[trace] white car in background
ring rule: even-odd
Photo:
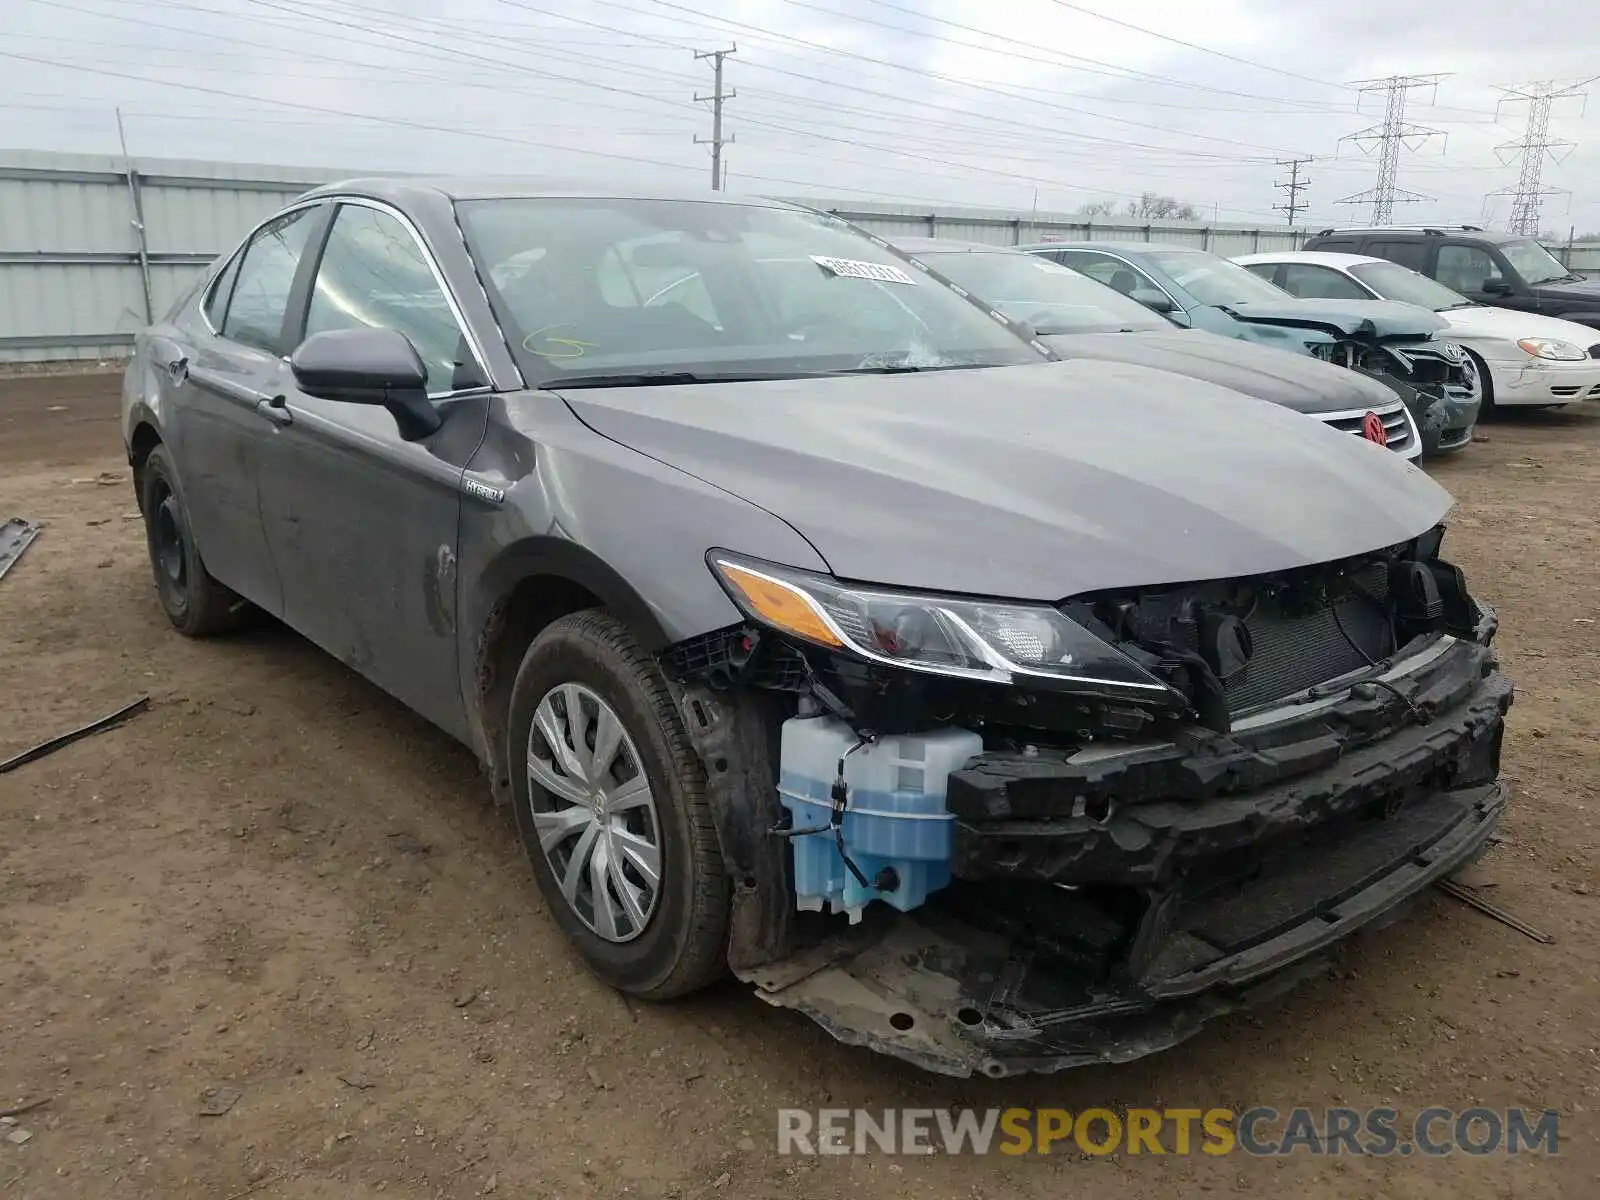
[[[1579,400],[1600,400],[1600,346],[1594,329],[1562,319],[1477,304],[1435,280],[1388,260],[1362,255],[1312,251],[1283,251],[1241,255],[1232,261],[1301,298],[1369,299],[1375,298],[1412,303],[1433,310],[1450,323],[1437,337],[1457,343],[1470,352],[1482,383],[1484,412],[1496,406],[1558,406]]]

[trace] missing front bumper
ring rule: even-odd
[[[1332,944],[1364,927],[1384,923],[1431,883],[1481,853],[1507,802],[1497,777],[1504,716],[1513,694],[1486,646],[1450,639],[1385,680],[1222,735],[1199,732],[1185,742],[1049,758],[1039,754],[985,755],[952,777],[949,803],[958,816],[956,883],[912,914],[869,910],[869,919],[783,960],[738,971],[770,1002],[807,1013],[836,1036],[947,1074],[1000,1076],[1136,1058],[1182,1041],[1215,1016],[1276,994],[1323,967]]]
[[[1275,996],[1328,966],[1324,954],[1333,943],[1394,913],[1426,887],[1481,853],[1506,804],[1502,784],[1437,795],[1398,823],[1341,846],[1335,854],[1263,877],[1248,887],[1191,907],[1174,906],[1166,915],[1167,930],[1154,936],[1143,975],[1087,983],[1060,969],[1060,961],[1038,954],[1028,938],[976,927],[937,904],[911,914],[867,922],[837,939],[748,975],[764,1000],[808,1014],[839,1040],[905,1059],[928,1071],[957,1076],[1050,1072],[1093,1063],[1130,1061],[1191,1038],[1210,1019]]]

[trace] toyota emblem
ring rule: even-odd
[[[1365,439],[1379,446],[1386,446],[1388,438],[1387,431],[1381,417],[1375,412],[1369,411],[1363,416],[1361,431]]]

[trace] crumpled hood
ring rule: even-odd
[[[1292,299],[1282,303],[1247,303],[1216,306],[1245,322],[1287,326],[1303,326],[1320,329],[1337,337],[1398,337],[1425,338],[1445,328],[1447,323],[1443,317],[1425,308],[1401,302],[1378,300]]]
[[[1388,406],[1396,400],[1394,392],[1377,381],[1308,356],[1202,331],[1176,329],[1114,333],[1044,335],[1039,339],[1068,359],[1101,359],[1145,366],[1212,383],[1310,415]]]
[[[1249,575],[1336,559],[1404,541],[1436,525],[1451,505],[1450,495],[1395,454],[1282,408],[1148,368],[1096,360],[918,374],[566,391],[563,396],[577,416],[600,434],[716,485],[779,516],[807,538],[839,577],[916,588],[1052,601],[1094,589]],[[722,529],[703,530],[707,549],[722,545]],[[759,557],[763,546],[724,546]]]

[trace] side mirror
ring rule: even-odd
[[[317,333],[306,339],[293,353],[289,362],[298,387],[309,395],[332,401],[385,407],[394,417],[401,437],[410,442],[424,439],[439,429],[443,421],[426,395],[427,368],[408,337],[392,329],[358,328]]]
[[[1502,277],[1491,277],[1484,280],[1481,290],[1488,294],[1506,295],[1512,293],[1513,289],[1510,283]]]
[[[1130,297],[1151,310],[1160,314],[1167,315],[1172,313],[1176,307],[1170,297],[1157,289],[1139,288],[1130,293]]]

